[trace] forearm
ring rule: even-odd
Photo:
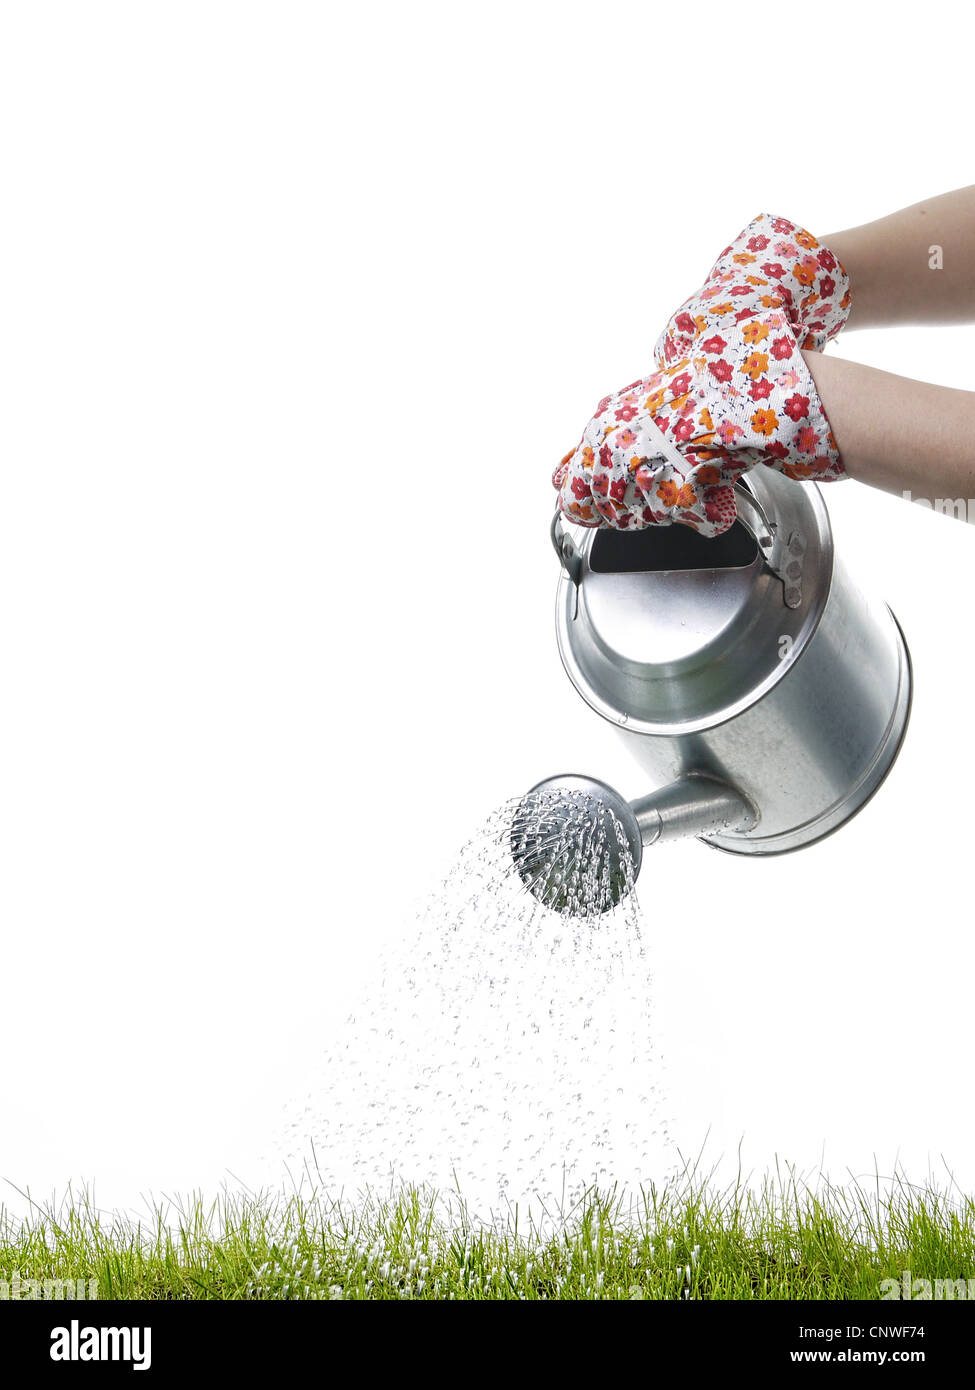
[[[822,238],[824,244],[837,256],[850,277],[852,289],[852,308],[846,329],[883,327],[895,324],[953,324],[975,321],[975,185],[923,201],[873,222]]]
[[[853,362],[813,352],[802,353],[820,395],[848,475],[861,482],[900,495],[934,499],[975,498],[975,394],[905,378]]]

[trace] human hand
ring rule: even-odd
[[[576,448],[564,457],[552,478],[566,519],[581,525],[634,529],[680,521],[711,537],[723,533],[736,519],[734,484],[743,473],[762,462],[798,479],[834,480],[846,475],[832,431],[800,348],[819,350],[843,327],[851,302],[848,278],[833,254],[806,231],[789,221],[762,213],[721,253],[703,286],[676,311],[656,343],[656,370],[602,400]]]

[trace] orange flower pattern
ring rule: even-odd
[[[761,214],[722,252],[702,287],[675,312],[655,345],[656,370],[601,400],[575,449],[566,455],[552,476],[566,520],[580,525],[635,529],[680,521],[711,537],[729,529],[736,519],[734,482],[755,465],[766,464],[795,479],[837,480],[846,473],[824,410],[800,349],[820,351],[845,325],[852,301],[848,276],[834,254],[807,231],[784,218]]]

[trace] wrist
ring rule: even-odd
[[[851,303],[848,317],[845,326],[846,330],[879,326],[883,322],[884,296],[878,291],[877,262],[875,250],[872,254],[864,244],[861,228],[855,228],[825,237],[823,242],[835,255],[848,280]]]

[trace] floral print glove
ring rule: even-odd
[[[800,348],[820,351],[844,326],[852,303],[848,277],[835,256],[809,233],[789,220],[761,213],[721,254],[704,284],[673,316],[656,343],[656,370],[601,400],[577,447],[565,456],[552,476],[566,520],[580,525],[635,529],[681,521],[711,538],[729,529],[736,519],[734,482],[754,466],[765,463],[796,479],[836,480],[846,475],[829,423]]]

